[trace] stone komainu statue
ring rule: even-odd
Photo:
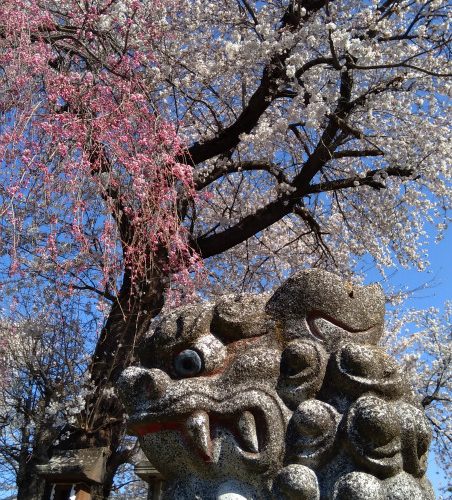
[[[352,287],[334,275],[320,270],[300,272],[287,281],[271,296],[238,295],[221,298],[215,303],[187,306],[164,315],[138,350],[141,366],[127,368],[119,382],[120,395],[129,415],[129,430],[138,435],[144,454],[167,478],[164,499],[240,499],[430,500],[435,497],[425,474],[430,432],[423,412],[394,360],[376,345],[383,333],[384,297],[379,286]]]

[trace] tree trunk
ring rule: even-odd
[[[79,425],[75,428],[70,429],[70,436],[61,443],[60,449],[74,449],[98,447],[109,447],[110,455],[107,461],[107,471],[104,483],[93,490],[94,499],[107,499],[111,491],[114,476],[119,465],[125,461],[121,459],[120,445],[126,430],[124,419],[124,408],[116,396],[109,389],[113,387],[120,374],[134,359],[136,346],[149,327],[151,321],[162,309],[164,297],[164,280],[159,276],[154,276],[153,280],[148,278],[139,291],[133,290],[126,276],[117,300],[113,305],[106,323],[97,342],[90,369],[91,379],[95,387],[94,391],[87,399],[85,409],[80,416]]]
[[[25,416],[21,430],[21,446],[18,463],[18,470],[16,478],[16,483],[18,492],[16,497],[20,500],[41,500],[45,486],[45,482],[38,473],[36,466],[47,462],[48,458],[48,451],[53,439],[53,435],[42,428],[42,424],[36,427],[34,435],[32,437],[30,429],[32,425],[29,415],[31,414],[31,400],[29,397],[25,403],[25,407],[28,411]],[[42,423],[46,404],[40,406],[41,412],[35,417],[39,417]],[[30,449],[34,450],[30,455]]]
[[[16,482],[18,490],[17,495],[18,500],[41,500],[44,493],[45,481],[37,472],[36,467],[38,464],[37,460],[32,459],[21,466]]]
[[[111,478],[107,477],[103,484],[99,485],[95,485],[91,487],[91,494],[92,500],[108,500],[109,496],[110,495],[113,483],[113,478]]]

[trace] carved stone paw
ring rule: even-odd
[[[384,480],[380,480],[369,474],[361,472],[353,472],[341,477],[335,484],[333,495],[333,500],[434,500],[434,495],[430,485],[420,483],[410,475],[403,472],[391,478]]]
[[[313,470],[303,465],[293,464],[285,467],[280,471],[274,481],[273,488],[273,498],[276,500],[319,500],[320,496],[318,483],[316,475]]]
[[[352,472],[340,478],[337,482],[334,489],[333,500],[385,500],[385,494],[380,480],[369,474],[361,472]]]
[[[397,398],[407,391],[407,387],[402,377],[396,361],[377,346],[348,343],[338,350],[330,363],[328,376],[337,388],[355,398],[369,391],[389,397]]]
[[[327,356],[326,352],[319,342],[314,341],[307,339],[299,339],[289,343],[282,353],[280,365],[280,374],[277,385],[277,392],[281,398],[289,408],[294,409],[301,403],[307,399],[314,397],[322,385],[327,363]]]
[[[357,463],[377,476],[383,478],[392,476],[401,471],[403,466],[401,440],[401,428],[397,413],[392,405],[374,395],[365,395],[358,399],[350,408],[346,420],[346,428],[348,436],[350,450]]]
[[[428,447],[431,439],[431,432],[426,422],[423,412],[412,405],[402,401],[385,401],[373,395],[365,395],[360,398],[352,405],[347,416],[346,423],[347,431],[352,453],[357,462],[380,477],[391,477],[403,470],[416,477],[422,477],[426,472]]]
[[[324,464],[332,454],[336,438],[337,428],[342,416],[331,405],[314,399],[310,399],[300,404],[290,420],[286,436],[286,457],[285,461],[289,463],[296,463],[315,468]]]
[[[431,439],[431,431],[427,423],[425,415],[421,410],[408,403],[399,402],[398,407],[402,430],[402,449],[404,470],[416,477],[420,477],[424,475],[427,467],[428,449]]]

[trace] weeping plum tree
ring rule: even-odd
[[[133,359],[135,345],[165,302],[187,301],[196,294],[265,289],[299,267],[318,266],[348,275],[362,256],[371,256],[382,272],[393,265],[428,267],[425,224],[435,224],[439,238],[446,227],[450,196],[447,157],[450,147],[447,104],[450,52],[447,1],[392,0],[364,2],[352,0],[213,0],[3,0],[0,9],[0,149],[1,153],[0,196],[1,278],[6,306],[14,311],[49,288],[58,300],[81,302],[80,322],[92,313],[103,326],[83,332],[93,350],[88,369],[92,388],[74,424],[65,429],[65,447],[109,446],[111,450],[103,495],[108,496],[123,434],[123,411],[111,388],[122,369]]]

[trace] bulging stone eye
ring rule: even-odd
[[[201,372],[203,367],[203,363],[201,357],[197,351],[190,349],[186,349],[178,354],[174,360],[174,368],[177,375],[183,377],[188,377],[196,375]]]

